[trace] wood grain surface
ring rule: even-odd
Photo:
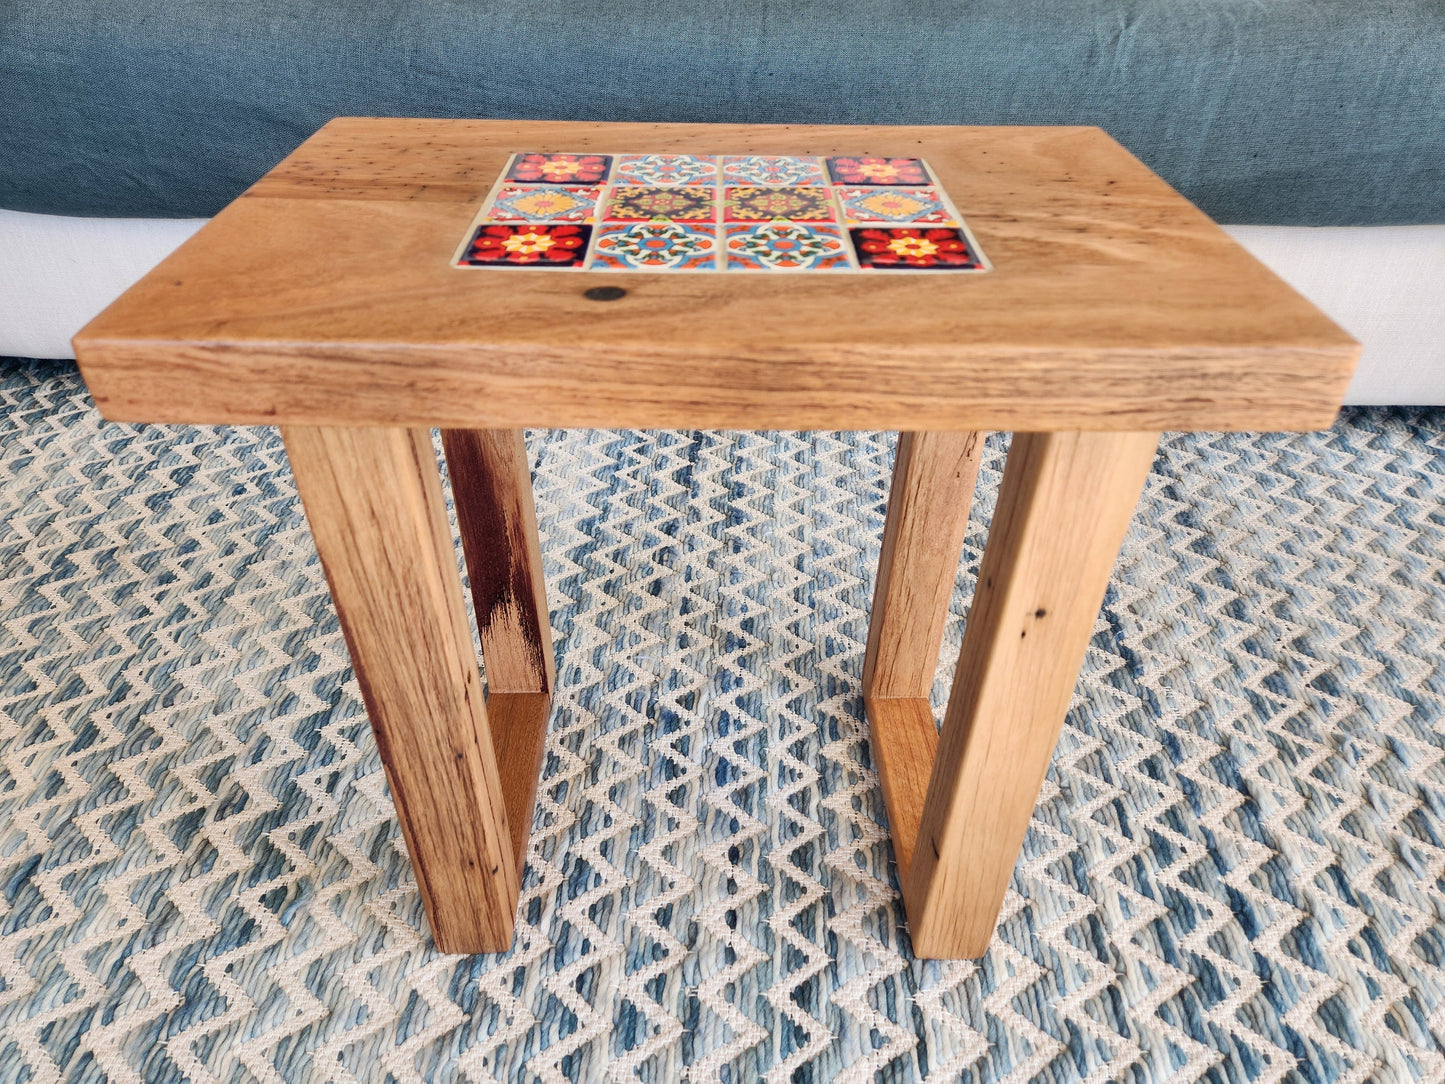
[[[865,698],[928,697],[938,663],[938,656],[958,569],[985,434],[977,432],[903,433],[899,435],[869,627],[862,681]]]
[[[522,870],[533,817],[555,678],[554,656],[527,450],[521,430],[452,430],[441,432],[455,502],[486,671],[488,717],[518,871]]]
[[[551,693],[554,681],[554,658],[528,458],[521,430],[442,430],[442,436],[481,640],[489,696],[499,693]]]
[[[77,356],[96,403],[107,417],[126,421],[513,428],[530,425],[750,428],[1047,429],[1300,429],[1329,425],[1353,371],[1359,346],[1101,130],[1086,128],[847,127],[617,124],[343,118],[329,123],[76,336]],[[455,269],[449,258],[510,151],[531,150],[924,155],[995,265],[987,274],[679,274]],[[588,301],[583,292],[603,283],[627,290],[620,301]]]
[[[938,729],[929,698],[923,697],[883,697],[866,699],[866,706],[873,757],[878,769],[899,876],[902,881],[911,867],[923,817],[931,773],[938,745]]]
[[[872,751],[878,767],[900,878],[911,864],[938,739],[929,698],[955,582],[985,435],[979,432],[925,432],[899,434],[873,601],[862,680]]]
[[[965,629],[955,680],[945,717],[910,866],[901,878],[914,951],[920,958],[972,958],[985,952],[1071,697],[1116,556],[1153,460],[1158,433],[1015,433]]]
[[[544,758],[546,735],[550,716],[551,696],[545,693],[489,692],[486,703],[495,755],[501,779],[502,794],[507,814],[516,869],[522,871],[535,810],[535,799]]]
[[[283,430],[286,449],[330,588],[382,758],[437,947],[444,952],[499,952],[510,947],[519,888],[518,854],[493,745],[430,433],[422,429],[288,427]]]

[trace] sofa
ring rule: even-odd
[[[94,313],[333,115],[385,115],[800,123],[1093,124],[1103,127],[1365,343],[1350,402],[1445,404],[1445,7],[1437,0],[972,0],[723,0],[686,6],[639,0],[264,0],[5,0],[0,12],[0,355],[69,356],[69,336]]]

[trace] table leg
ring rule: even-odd
[[[522,867],[543,757],[555,669],[527,451],[521,430],[452,430],[442,432],[486,668],[489,715],[518,871]]]
[[[284,427],[283,438],[370,717],[437,947],[445,952],[496,952],[510,948],[519,891],[519,873],[440,485],[438,466],[427,429]]]
[[[924,798],[937,744],[937,731],[929,699],[962,548],[985,434],[980,432],[900,433],[872,608],[862,684],[899,872],[908,869],[920,825]]]
[[[1015,433],[964,636],[957,673],[923,803],[920,828],[908,864],[899,864],[915,954],[923,958],[972,958],[986,951],[1078,674],[1117,553],[1152,462],[1158,433]]]

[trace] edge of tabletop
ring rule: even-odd
[[[599,364],[578,367],[572,351],[541,357],[461,345],[254,342],[238,345],[80,336],[74,339],[78,361],[99,412],[110,421],[140,423],[526,428],[531,427],[896,430],[1320,430],[1333,425],[1361,348],[1352,341],[1254,349],[1207,347],[1170,351],[1179,366],[1159,366],[1159,352],[1143,349],[1092,350],[992,347],[942,371],[927,350],[904,351],[883,360],[871,349],[792,369],[774,357],[731,358],[711,367],[692,365],[692,359],[643,349],[605,349]],[[892,380],[880,377],[879,360],[889,362]],[[1312,370],[1312,380],[1297,379],[1302,366]]]

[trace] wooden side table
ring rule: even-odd
[[[447,952],[499,951],[509,947],[554,675],[522,426],[897,429],[901,431],[863,681],[915,953],[923,957],[973,957],[985,950],[1068,704],[1114,560],[1163,429],[1319,429],[1332,423],[1358,356],[1356,344],[1104,133],[1088,128],[785,127],[341,119],[327,125],[75,337],[81,368],[101,413],[118,421],[280,426],[371,718],[437,945]],[[453,267],[462,233],[512,152],[541,148],[574,152],[925,157],[994,264],[983,274],[691,274]],[[959,556],[983,431],[1015,431],[941,736],[927,699]],[[443,430],[491,688],[484,702],[428,428]]]

